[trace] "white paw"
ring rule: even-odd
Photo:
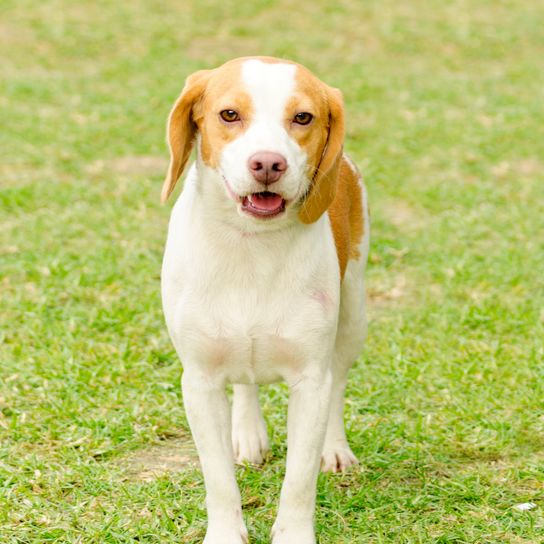
[[[342,440],[332,444],[325,444],[321,460],[321,468],[322,472],[332,472],[334,473],[347,471],[350,467],[358,464],[358,461],[346,441]]]
[[[316,542],[313,522],[303,523],[297,523],[283,524],[276,522],[273,527],[272,532],[272,544],[315,544]]]
[[[239,528],[220,524],[216,524],[213,526],[208,526],[205,538],[202,544],[248,544],[248,533],[246,528],[243,524]]]
[[[232,439],[235,462],[239,464],[247,463],[254,464],[262,464],[269,449],[268,437],[265,424],[261,417],[240,419],[233,424],[232,435]]]

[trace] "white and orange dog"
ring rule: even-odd
[[[258,384],[284,380],[289,386],[287,465],[277,517],[272,530],[273,544],[314,544],[314,512],[318,470],[342,471],[357,461],[346,440],[343,421],[344,394],[348,370],[361,351],[366,333],[365,304],[363,276],[368,252],[369,229],[365,190],[356,168],[343,153],[344,115],[341,92],[324,84],[300,64],[267,57],[237,58],[216,69],[191,74],[169,117],[168,133],[171,161],[161,196],[166,201],[183,171],[196,140],[197,157],[186,178],[184,189],[172,212],[162,272],[162,298],[169,334],[184,365],[182,388],[187,416],[200,458],[207,494],[208,526],[204,544],[240,544],[248,541],[233,462],[261,463],[268,448],[267,430],[258,403]],[[225,388],[227,383],[233,384],[232,416]]]

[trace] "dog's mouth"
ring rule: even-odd
[[[241,205],[243,211],[255,217],[264,218],[268,218],[276,216],[282,213],[285,209],[286,202],[280,194],[267,191],[262,192],[253,193],[242,198]]]

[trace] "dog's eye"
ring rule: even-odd
[[[239,113],[234,110],[226,109],[228,110],[222,110],[220,113],[221,118],[226,122],[230,123],[233,122],[240,120]]]
[[[307,125],[312,121],[313,117],[312,113],[306,112],[298,112],[294,117],[294,122],[301,125]]]

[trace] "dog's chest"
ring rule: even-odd
[[[318,294],[314,297],[306,293],[284,292],[284,296],[276,296],[272,293],[265,294],[252,288],[239,290],[229,288],[227,292],[184,291],[175,310],[174,325],[176,340],[184,362],[190,360],[214,374],[223,374],[229,381],[237,383],[271,382],[301,371],[309,357],[323,342],[323,337],[332,327],[334,310],[323,305]]]
[[[332,347],[336,330],[339,294],[338,272],[332,237],[316,240],[311,235],[301,239],[281,238],[232,240],[232,237],[195,230],[194,226],[189,230],[181,230],[169,236],[163,269],[163,303],[170,333],[184,364],[198,365],[206,372],[235,383],[263,383],[283,379],[292,380],[311,362],[321,357]]]

